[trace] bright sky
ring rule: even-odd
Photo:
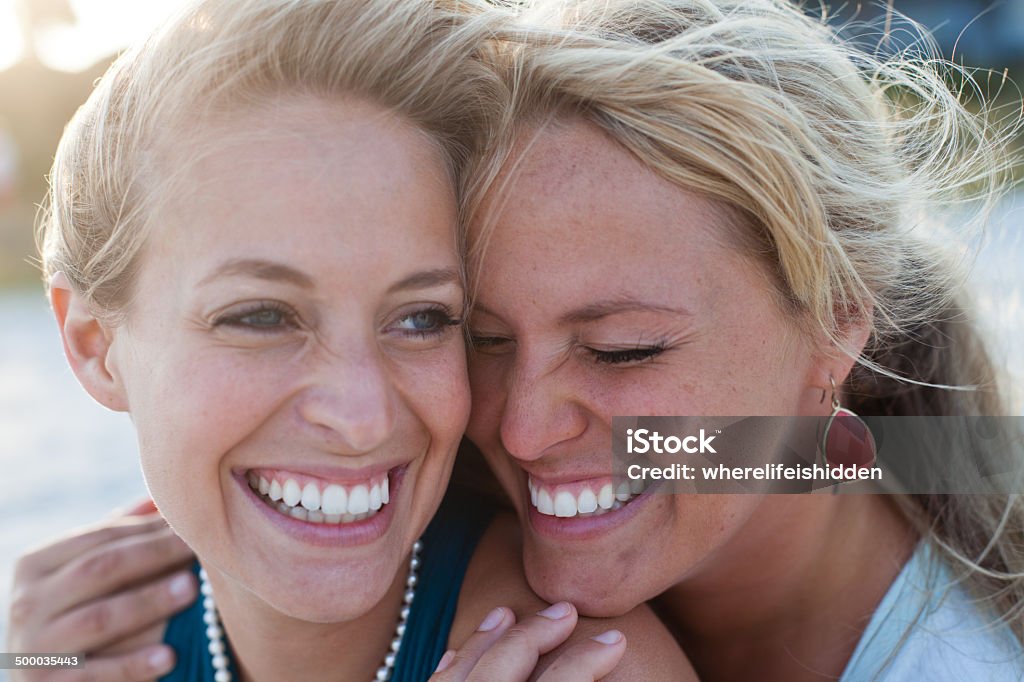
[[[36,36],[38,52],[41,60],[51,68],[66,71],[82,71],[101,58],[123,48],[142,36],[180,3],[180,0],[162,0],[158,2],[141,2],[137,0],[69,0],[78,20],[76,24],[55,26]],[[0,71],[19,60],[24,46],[14,8],[16,0],[0,0]]]

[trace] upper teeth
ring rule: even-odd
[[[360,514],[378,510],[390,501],[388,476],[384,476],[381,480],[351,485],[311,481],[304,484],[294,478],[278,475],[269,478],[250,472],[248,478],[250,487],[276,502],[282,502],[290,508],[318,511],[325,515]]]
[[[614,487],[610,481],[602,484],[584,485],[576,494],[563,487],[552,487],[542,484],[530,476],[528,481],[531,503],[541,514],[566,518],[589,514],[599,515],[609,510],[617,509],[644,490],[644,483],[640,481],[623,482]]]

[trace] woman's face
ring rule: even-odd
[[[658,178],[591,124],[575,122],[550,127],[520,147],[526,150],[502,196],[487,199],[494,229],[483,259],[477,300],[470,323],[477,345],[469,361],[474,406],[467,434],[483,451],[513,501],[524,527],[524,562],[529,581],[543,598],[569,598],[591,615],[619,614],[688,577],[712,569],[762,502],[757,496],[634,494],[611,503],[611,423],[616,415],[781,415],[822,413],[821,388],[828,385],[828,372],[770,293],[773,284],[763,268],[729,245],[732,215],[716,204]]]
[[[361,102],[290,97],[255,112],[242,112],[200,134],[195,148],[207,151],[163,210],[144,251],[135,294],[125,325],[115,329],[110,355],[138,432],[146,483],[163,514],[208,566],[238,583],[281,612],[310,621],[344,621],[366,612],[383,597],[440,502],[469,409],[463,338],[459,330],[463,299],[455,237],[456,201],[440,153],[423,132],[383,110]]]

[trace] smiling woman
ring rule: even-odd
[[[68,360],[79,381],[99,403],[133,417],[146,484],[162,516],[196,554],[203,598],[165,624],[123,618],[133,595],[103,599],[106,590],[132,585],[154,566],[184,555],[166,534],[129,562],[101,547],[112,538],[144,544],[140,532],[121,526],[85,533],[20,559],[11,621],[14,648],[87,651],[87,674],[96,679],[147,679],[168,670],[167,660],[148,667],[106,646],[172,645],[179,661],[167,680],[361,679],[425,681],[440,664],[439,680],[526,680],[542,656],[571,637],[581,639],[540,660],[542,680],[603,677],[623,661],[627,634],[640,640],[614,674],[679,679],[689,664],[646,608],[616,623],[578,623],[574,607],[561,602],[516,623],[517,616],[545,606],[525,585],[515,553],[515,527],[479,499],[445,489],[470,409],[462,322],[465,312],[459,206],[467,157],[482,146],[505,98],[502,83],[480,58],[502,13],[470,1],[199,0],[115,63],[70,123],[58,149],[40,232],[44,271]],[[650,665],[644,646],[658,648],[661,660]]]

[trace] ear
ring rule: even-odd
[[[856,317],[847,316],[839,335],[840,346],[829,339],[825,338],[811,378],[811,385],[817,390],[824,390],[827,405],[833,379],[837,388],[845,382],[856,361],[867,343],[873,328],[873,308],[869,307],[863,314]]]
[[[112,371],[111,352],[114,332],[95,317],[87,301],[75,291],[64,273],[58,272],[51,278],[49,292],[51,305],[57,320],[66,356],[73,371],[80,383],[91,396],[101,404],[114,411],[128,411],[128,405],[123,386],[116,372]]]

